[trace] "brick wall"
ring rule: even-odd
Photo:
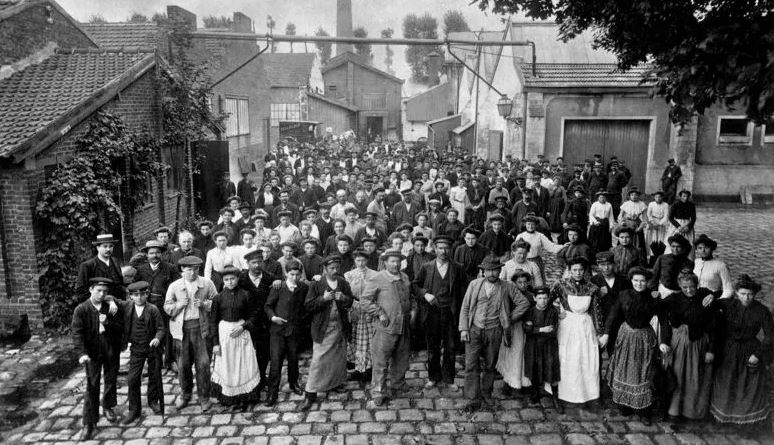
[[[49,24],[45,3],[30,7],[8,19],[0,21],[0,66],[12,64],[41,50],[50,42],[55,42],[60,48],[87,48],[96,46],[86,35],[67,18],[61,14],[53,7],[50,12],[52,20]]]

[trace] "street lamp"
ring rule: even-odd
[[[499,115],[508,121],[513,123],[518,126],[521,126],[523,120],[519,117],[512,117],[511,114],[513,107],[513,101],[506,95],[504,93],[498,101],[497,106]]]

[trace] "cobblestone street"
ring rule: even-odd
[[[673,425],[659,421],[648,427],[634,418],[621,417],[616,410],[569,406],[565,414],[559,415],[551,406],[548,398],[543,399],[544,407],[529,404],[526,398],[504,399],[501,390],[502,380],[495,383],[495,394],[499,402],[498,409],[468,415],[463,412],[462,392],[423,388],[427,375],[424,353],[414,355],[407,378],[411,390],[377,409],[369,399],[367,389],[354,382],[348,382],[346,392],[328,394],[307,413],[297,410],[303,397],[289,394],[286,384],[280,395],[280,403],[270,409],[259,404],[253,412],[232,414],[215,405],[210,413],[202,414],[198,404],[194,403],[178,413],[173,406],[179,390],[176,377],[168,373],[164,377],[167,413],[165,417],[151,415],[147,405],[144,410],[145,417],[132,426],[113,425],[102,419],[98,425],[96,440],[87,443],[114,444],[187,444],[335,445],[467,445],[572,444],[741,444],[774,443],[771,436],[749,437],[734,428],[704,423]],[[771,264],[774,240],[770,235],[774,210],[742,209],[734,207],[712,208],[700,207],[696,234],[706,233],[720,243],[716,256],[730,264],[733,277],[744,271],[764,284],[761,295],[771,309],[774,283]],[[85,383],[82,369],[52,386],[45,397],[32,402],[39,412],[39,417],[1,437],[5,443],[70,444],[79,432]],[[128,355],[124,353],[119,385],[118,411],[121,416],[126,408],[126,363]],[[306,374],[308,355],[302,360],[302,377]],[[550,264],[554,277],[557,273],[554,264]],[[462,386],[461,371],[456,382]]]

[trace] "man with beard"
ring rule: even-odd
[[[274,224],[279,224],[280,220],[280,212],[290,212],[290,217],[289,222],[295,223],[300,220],[300,215],[299,208],[296,204],[289,202],[290,192],[288,189],[283,189],[279,194],[279,204],[274,207],[272,211],[272,216]]]
[[[178,271],[172,264],[162,261],[162,257],[167,248],[159,242],[151,240],[140,250],[146,255],[147,261],[137,266],[137,280],[149,283],[149,295],[148,302],[157,307],[162,313],[162,318],[164,322],[165,330],[168,329],[169,318],[164,311],[164,302],[166,294],[170,284],[180,278]],[[164,354],[164,359],[163,364],[166,369],[175,372],[175,362],[174,345],[170,335],[165,335],[163,345],[161,349]]]
[[[373,212],[367,212],[365,215],[365,225],[358,230],[354,238],[354,247],[361,247],[364,238],[372,238],[376,240],[377,246],[384,245],[387,239],[386,233],[378,227],[378,215]]]
[[[268,387],[267,369],[270,358],[269,347],[270,349],[269,332],[270,322],[264,310],[263,310],[273,282],[279,278],[265,271],[263,255],[260,249],[244,255],[248,266],[248,271],[242,271],[239,280],[239,287],[246,290],[254,300],[253,304],[260,308],[258,312],[258,321],[250,332],[252,341],[256,354],[260,376],[260,380],[258,388],[259,393]]]

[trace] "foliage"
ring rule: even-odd
[[[626,69],[642,63],[654,63],[653,73],[657,78],[656,90],[671,106],[670,114],[673,121],[683,123],[714,104],[730,107],[742,105],[748,117],[759,123],[767,121],[774,112],[774,49],[774,5],[771,1],[743,2],[732,0],[701,0],[689,2],[678,0],[638,0],[631,2],[612,0],[562,0],[554,1],[514,0],[475,0],[482,10],[492,9],[496,13],[507,15],[520,13],[536,19],[555,18],[560,27],[560,37],[566,41],[589,29],[594,31],[595,44],[618,55],[620,68]]]
[[[104,16],[100,14],[91,14],[88,19],[88,23],[93,24],[103,24],[108,23]]]
[[[78,263],[90,253],[88,247],[99,232],[119,224],[120,218],[131,218],[135,210],[145,202],[145,191],[149,182],[162,172],[164,167],[158,160],[159,144],[147,135],[139,135],[129,130],[119,117],[105,112],[99,112],[85,133],[77,139],[72,159],[58,166],[43,186],[36,207],[36,226],[41,228],[42,246],[38,259],[44,319],[47,326],[58,328],[67,326],[74,308],[81,301],[74,291]]]
[[[154,13],[150,20],[158,25],[163,25],[167,23],[168,19],[167,15],[165,13],[161,12],[158,12]]]
[[[355,53],[366,63],[371,64],[373,59],[372,48],[370,43],[359,43],[354,45]],[[353,30],[353,36],[357,38],[368,38],[368,32],[364,27],[360,26]]]
[[[296,35],[296,25],[291,22],[288,22],[286,26],[285,34],[288,35]],[[292,53],[294,52],[293,43],[294,42],[290,42],[290,52]]]
[[[203,23],[205,28],[224,28],[231,29],[233,22],[232,18],[225,16],[218,16],[210,15],[202,18]]]
[[[385,52],[385,61],[386,71],[394,76],[395,72],[393,68],[392,69],[394,52],[390,45],[386,45]],[[387,28],[381,31],[381,38],[392,38],[395,31],[391,28]]]
[[[268,29],[269,29],[269,34],[273,34],[273,29],[274,29],[276,25],[276,21],[273,19],[271,15],[267,15],[267,20],[266,24]],[[276,51],[276,45],[274,41],[272,41],[271,44],[271,53],[275,53]]]
[[[437,20],[428,13],[421,16],[414,14],[410,14],[403,18],[403,36],[406,38],[438,39],[437,29],[438,25]],[[428,83],[428,64],[426,59],[426,55],[433,52],[437,52],[442,53],[440,46],[409,46],[405,51],[406,61],[411,68],[412,78],[415,82]]]
[[[444,36],[448,37],[449,33],[454,32],[470,31],[470,29],[466,19],[462,12],[458,10],[449,10],[444,13],[443,18],[443,28]]]
[[[148,23],[149,21],[148,17],[142,14],[137,12],[133,12],[130,16],[127,21],[130,23]]]
[[[328,42],[315,42],[318,51],[319,51],[321,63],[324,64],[331,58],[332,52],[332,43]],[[314,33],[315,36],[329,36],[328,32],[326,31],[320,26]]]

